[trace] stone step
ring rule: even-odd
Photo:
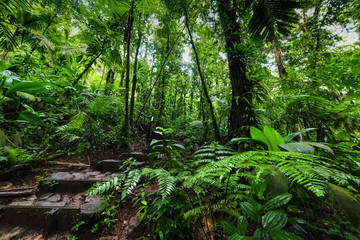
[[[117,160],[109,159],[107,160],[103,160],[98,162],[96,166],[96,169],[100,171],[116,173],[120,171],[119,168],[121,166],[125,163],[128,164],[132,164],[136,167],[145,166],[149,163],[147,162],[141,162],[137,161],[133,162],[127,162],[123,160]]]
[[[132,158],[139,162],[147,162],[149,159],[149,155],[141,152],[138,152],[134,153],[124,153],[120,155],[119,160],[126,160],[130,158]]]
[[[94,214],[99,213],[105,208],[105,202],[98,197],[89,197],[86,193],[75,194],[77,195],[69,194],[48,193],[38,196],[34,195],[27,198],[14,199],[9,205],[0,205],[0,226],[23,226],[35,229],[42,229],[47,232],[54,230],[68,230],[76,224],[79,219],[90,219]]]
[[[103,173],[96,171],[85,170],[85,171],[73,173],[65,172],[58,172],[54,173],[49,177],[41,180],[38,187],[40,192],[47,192],[72,193],[76,193],[83,192],[90,188],[94,184],[102,181],[109,177],[110,173]]]

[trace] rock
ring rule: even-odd
[[[34,204],[34,200],[29,200],[27,201],[16,201],[9,204],[11,206],[33,206]]]
[[[37,203],[36,201],[34,205],[40,207],[63,207],[67,204],[66,203],[65,201],[61,202],[57,202],[43,201],[38,201]]]
[[[132,234],[133,231],[139,226],[139,222],[141,215],[139,212],[138,214],[130,219],[128,223],[128,233],[129,235]]]
[[[119,170],[119,166],[123,164],[124,162],[124,161],[108,159],[109,160],[103,160],[98,162],[97,167],[97,169],[101,171],[114,172],[118,172]]]
[[[25,233],[26,231],[27,230],[21,227],[16,227],[13,229],[8,233],[4,235],[0,236],[0,240],[13,240],[20,239]]]
[[[84,173],[74,173],[72,174],[74,178],[74,180],[84,180],[89,178],[89,175]]]
[[[38,235],[40,236],[36,236],[35,238],[30,238],[27,240],[45,240],[47,239],[42,236],[44,235]],[[21,240],[25,240],[27,239],[23,239]]]
[[[104,237],[102,237],[98,240],[119,240],[119,237],[113,236],[108,236]]]
[[[38,199],[40,201],[46,200],[50,197],[54,195],[54,193],[44,193],[46,194],[42,194]]]
[[[54,202],[58,202],[62,199],[61,198],[60,194],[55,194],[55,195],[50,197],[45,201]]]
[[[99,175],[102,173],[99,171],[94,171],[86,173],[87,175],[94,176]]]
[[[86,215],[90,215],[98,213],[100,213],[106,208],[107,204],[104,200],[101,200],[100,198],[96,200],[88,203],[81,206],[80,210],[80,214]]]
[[[97,196],[87,196],[85,199],[85,203],[88,203],[101,201],[101,198]]]
[[[65,172],[56,172],[58,173],[53,173],[49,179],[50,181],[53,180],[68,180],[73,179],[73,175],[69,173]]]
[[[16,188],[1,189],[0,192],[0,197],[22,197],[31,195],[35,192],[35,188],[33,187],[18,187]]]

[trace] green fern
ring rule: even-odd
[[[193,156],[196,160],[192,163],[192,166],[197,166],[205,164],[213,161],[217,161],[233,155],[236,153],[234,150],[227,146],[225,146],[215,143],[211,143],[213,144],[203,146],[193,154]]]
[[[150,177],[150,179],[155,178],[157,179],[160,190],[161,196],[165,197],[169,195],[173,192],[175,188],[175,184],[180,180],[174,176],[168,171],[164,169],[155,169],[145,168],[141,170],[135,169],[130,171],[126,171],[122,174],[114,175],[98,184],[93,185],[87,192],[91,195],[105,195],[115,190],[122,188],[122,200],[128,195],[132,193],[135,188],[136,188],[142,177]]]
[[[237,179],[238,178],[249,179],[259,178],[259,173],[257,177],[252,172],[261,172],[268,171],[264,165],[275,165],[280,171],[284,173],[290,183],[295,182],[301,185],[319,197],[325,195],[324,185],[328,182],[345,186],[349,185],[360,186],[360,178],[349,173],[333,159],[317,156],[298,153],[286,152],[275,152],[257,151],[255,152],[246,152],[214,162],[209,163],[198,170],[196,174],[186,182],[187,186],[193,186],[188,182],[190,181],[194,184],[212,184],[207,186],[223,188],[224,179],[231,178]]]
[[[99,183],[95,184],[89,189],[86,191],[88,192],[90,196],[101,195],[105,195],[115,190],[118,190],[121,186],[125,179],[125,174],[118,174],[120,175],[115,175]]]

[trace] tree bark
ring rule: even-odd
[[[150,85],[152,85],[152,86],[144,101],[144,103],[140,111],[141,112],[143,112],[148,101],[150,102],[150,99],[149,101],[152,92],[159,79],[167,61],[174,47],[181,35],[179,34],[175,41],[174,42],[170,50],[166,56],[166,57],[163,62],[155,80],[153,84],[152,84],[151,80],[152,78],[150,76]],[[139,119],[138,117],[137,121]]]
[[[288,74],[285,68],[285,66],[283,62],[281,51],[282,50],[277,47],[275,47],[274,50],[276,60],[277,68],[278,68],[279,76],[281,79],[286,78],[288,78]]]
[[[112,85],[114,82],[114,80],[115,72],[110,68],[107,75],[105,89],[104,94],[106,95],[110,95],[112,87]]]
[[[139,37],[139,38],[137,42],[135,57],[134,67],[132,84],[132,88],[130,104],[130,124],[132,128],[134,124],[133,118],[134,112],[134,110],[135,95],[137,80],[137,76],[138,58],[139,50],[141,43],[142,38],[142,34],[140,32]],[[140,29],[139,32],[141,31]]]
[[[126,63],[126,67],[125,88],[125,118],[123,128],[123,132],[125,140],[126,141],[128,141],[129,129],[129,92],[130,72],[130,53],[131,37],[132,29],[134,18],[134,2],[132,2],[131,7],[129,14],[127,26],[127,33],[126,38],[127,48]]]
[[[165,93],[166,77],[166,73],[167,72],[163,71],[162,77],[160,97],[160,104],[159,113],[157,117],[157,122],[156,120],[155,126],[157,126],[160,122],[161,118],[163,114],[163,112],[165,105]],[[164,55],[168,53],[170,50],[170,33],[168,32],[167,42],[166,44],[165,53]]]
[[[232,1],[222,0],[218,0],[218,11],[225,38],[225,46],[227,54],[230,78],[232,89],[232,102],[229,121],[229,125],[228,140],[235,136],[249,136],[249,126],[256,126],[256,121],[252,101],[253,103],[253,83],[246,77],[246,66],[244,53],[239,46],[242,40],[240,34],[241,30],[237,21],[236,8],[232,6]]]
[[[193,39],[189,24],[189,20],[187,8],[185,7],[184,6],[185,18],[185,22],[188,32],[190,38],[190,42],[194,52],[197,66],[197,68],[201,81],[205,98],[209,107],[212,120],[212,124],[214,129],[215,138],[216,142],[221,140],[220,133],[217,123],[212,103],[208,93],[204,77],[202,72],[198,55]]]

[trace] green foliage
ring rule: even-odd
[[[280,149],[285,150],[291,152],[297,152],[311,154],[315,153],[314,146],[324,150],[329,153],[333,155],[334,153],[332,149],[325,145],[321,143],[305,142],[290,142],[293,138],[301,134],[316,129],[314,128],[310,128],[301,130],[297,132],[289,134],[289,135],[283,138],[281,136],[276,130],[270,127],[266,126],[264,127],[263,131],[251,126],[250,129],[251,138],[234,138],[227,143],[228,145],[236,143],[247,142],[252,142],[260,145],[263,149],[273,151],[280,151]]]
[[[165,135],[173,132],[174,131],[170,128],[171,129],[165,129],[161,127],[157,127],[158,131],[154,131],[164,137],[164,139],[156,140],[158,139],[153,139],[150,144],[153,150],[154,149],[160,149],[165,150],[166,158],[164,163],[161,164],[164,166],[173,166],[171,165],[179,166],[183,166],[183,163],[178,160],[182,157],[181,155],[181,151],[175,150],[177,149],[181,150],[185,150],[185,147],[177,142],[176,140],[171,139],[167,139],[166,140]],[[159,152],[155,152],[150,155],[150,163],[153,165],[158,164],[154,162],[155,157],[161,153]]]
[[[194,166],[202,165],[213,161],[217,161],[223,159],[227,157],[235,154],[235,151],[229,147],[215,143],[211,143],[210,145],[206,145],[202,146],[196,151],[193,154],[193,158],[197,159],[191,164]]]
[[[226,233],[230,235],[229,239],[252,239],[252,238],[245,236],[248,224],[246,216],[260,225],[261,226],[254,231],[254,239],[263,239],[270,236],[274,239],[303,239],[288,231],[284,230],[284,228],[288,223],[288,215],[284,211],[279,209],[289,203],[292,197],[292,194],[285,193],[263,202],[265,203],[263,204],[258,203],[254,198],[250,197],[248,202],[241,202],[239,205],[242,211],[246,215],[244,216],[237,217],[237,222],[236,227],[230,220],[222,219],[220,223]],[[252,185],[257,187],[253,188],[256,197],[263,194],[256,189],[261,189],[264,185],[266,188],[266,182],[262,182],[254,181]],[[267,211],[262,216],[260,215],[263,211]]]

